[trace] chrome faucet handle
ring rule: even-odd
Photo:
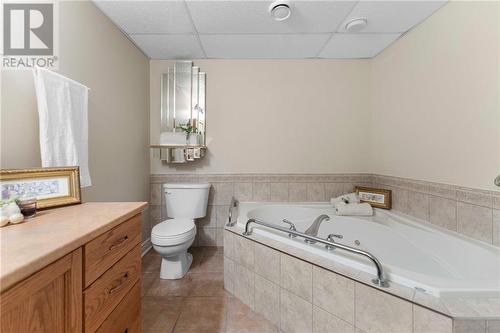
[[[327,236],[326,240],[330,242],[335,243],[335,242],[334,238],[341,239],[343,239],[343,235],[338,234],[334,234],[332,233]],[[335,246],[331,245],[325,245],[325,247],[327,250],[331,250],[335,249]]]
[[[286,219],[283,219],[282,222],[287,224],[291,227],[288,228],[293,231],[296,231],[296,227],[295,227],[294,223],[293,223],[290,221]],[[295,238],[297,236],[291,233],[287,235],[291,238]]]

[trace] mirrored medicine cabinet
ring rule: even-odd
[[[200,71],[199,67],[193,65],[192,61],[176,61],[173,67],[168,68],[168,72],[161,75],[161,99],[160,106],[161,110],[160,133],[159,144],[150,146],[155,150],[156,156],[166,163],[187,163],[204,157],[206,148],[206,109],[205,105],[206,85],[206,73]]]

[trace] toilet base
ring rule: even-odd
[[[179,279],[185,276],[189,269],[191,265],[193,260],[193,256],[186,251],[184,251],[179,254],[172,256],[166,257],[162,257],[160,276],[161,279]]]

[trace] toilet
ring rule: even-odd
[[[154,249],[162,258],[160,276],[161,279],[178,279],[183,277],[188,271],[193,259],[192,255],[187,251],[194,241],[196,233],[196,227],[194,219],[205,217],[207,208],[210,184],[206,183],[172,183],[163,185],[167,216],[170,218],[154,226],[151,233],[151,240]]]

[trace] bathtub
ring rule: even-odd
[[[476,296],[495,297],[500,296],[500,248],[473,240],[453,232],[440,229],[423,222],[393,212],[377,209],[373,217],[352,217],[336,216],[334,208],[330,205],[322,203],[293,204],[261,203],[240,203],[238,210],[237,226],[243,230],[248,219],[252,218],[288,228],[281,220],[288,219],[294,223],[298,231],[303,232],[309,227],[314,219],[322,213],[330,216],[330,221],[324,221],[319,229],[318,237],[325,238],[331,233],[343,235],[336,242],[370,252],[378,258],[384,269],[385,275],[388,280],[404,286],[417,289],[437,297],[456,296]],[[376,269],[372,262],[365,258],[340,249],[328,250],[321,244],[306,244],[303,238],[289,238],[287,234],[267,227],[252,224],[253,233],[279,241],[341,264],[376,276]]]

